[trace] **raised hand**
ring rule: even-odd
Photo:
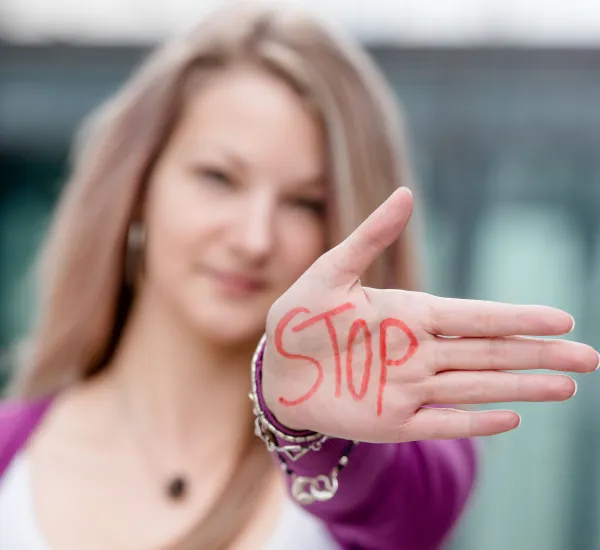
[[[272,307],[267,320],[267,344],[263,369],[263,394],[270,411],[286,426],[359,441],[386,442],[467,437],[498,434],[515,428],[521,420],[515,411],[466,411],[454,409],[451,405],[528,401],[563,401],[575,395],[576,383],[566,375],[513,372],[540,369],[585,373],[598,368],[599,354],[589,346],[564,340],[531,337],[563,335],[572,329],[574,319],[566,313],[546,306],[527,306],[443,298],[417,292],[389,289],[363,288],[359,277],[374,259],[401,234],[412,213],[412,195],[407,189],[399,189],[341,244],[322,255]]]

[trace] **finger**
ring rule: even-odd
[[[404,187],[397,190],[362,223],[358,228],[341,243],[325,254],[324,258],[334,280],[338,285],[353,284],[377,257],[398,238],[406,226],[411,216],[413,205],[412,194],[409,189]]]
[[[406,425],[402,435],[411,440],[431,440],[454,439],[496,435],[512,430],[518,427],[520,423],[520,417],[516,412],[496,410],[490,411],[466,411],[447,408],[430,408],[424,407],[419,410]]]
[[[572,397],[576,390],[576,384],[574,380],[567,376],[547,374],[520,374],[505,372],[486,371],[469,372],[465,371],[457,372],[448,371],[439,374],[430,379],[426,384],[427,404],[474,404],[512,402],[538,402],[563,401]]]
[[[434,371],[438,372],[450,370],[519,370],[544,369],[568,372],[588,373],[597,369],[600,362],[600,355],[591,346],[566,340],[555,340],[519,337],[501,337],[492,339],[476,338],[438,338],[433,341]]]
[[[574,320],[568,313],[548,306],[506,304],[495,302],[446,298],[430,296],[429,309],[428,329],[431,334],[447,336],[482,337],[493,337],[519,335],[544,336],[562,335],[571,331],[574,325]]]

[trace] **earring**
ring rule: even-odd
[[[142,223],[137,221],[131,223],[128,229],[127,238],[127,246],[125,264],[126,269],[125,278],[129,286],[134,286],[138,275],[142,267],[142,261],[146,244],[146,231]]]

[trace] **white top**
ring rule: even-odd
[[[49,545],[45,542],[36,522],[26,458],[22,455],[17,455],[9,467],[0,484],[0,549],[23,550],[50,550]],[[334,550],[339,549],[322,522],[288,499],[273,534],[261,550]]]

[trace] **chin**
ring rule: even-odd
[[[253,346],[257,345],[264,331],[264,327],[259,330],[256,326],[252,327],[222,327],[213,325],[209,328],[203,328],[202,333],[208,339],[216,345],[221,347],[234,348]]]
[[[234,347],[256,344],[265,331],[267,314],[274,300],[271,292],[260,293],[241,299],[233,299],[228,295],[224,295],[212,288],[202,288],[200,293],[197,288],[193,294],[186,296],[181,296],[178,301],[183,314],[198,333],[201,339],[205,339],[218,345]]]
[[[195,318],[194,324],[199,334],[202,334],[204,338],[218,345],[234,347],[257,343],[265,330],[266,314],[262,317],[258,318],[255,313],[251,316],[245,316],[242,311],[237,315],[224,315],[225,312],[222,311],[214,315],[208,315],[205,310],[202,315]]]

